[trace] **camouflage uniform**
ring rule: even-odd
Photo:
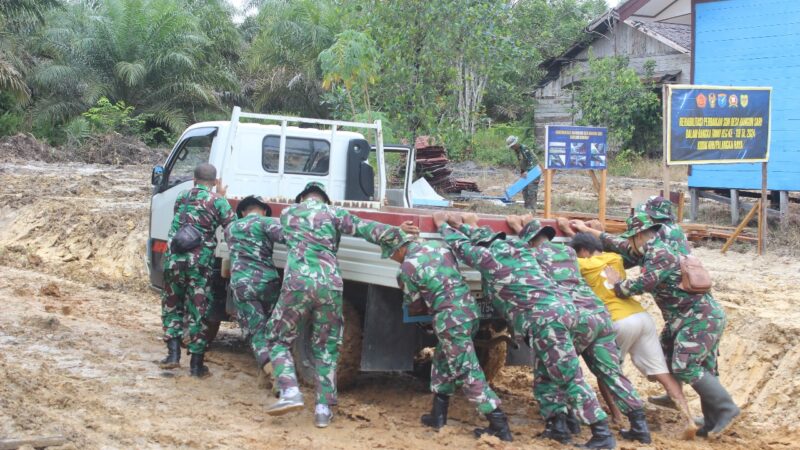
[[[225,237],[230,249],[231,269],[230,289],[237,309],[237,317],[240,327],[249,341],[260,368],[270,360],[266,345],[267,323],[280,291],[280,277],[272,259],[274,242],[284,243],[280,225],[275,219],[255,214],[251,214],[235,221],[226,229]]]
[[[658,236],[644,244],[642,261],[641,274],[638,278],[621,281],[614,286],[615,293],[622,298],[647,292],[651,293],[662,312],[667,332],[665,342],[668,351],[665,353],[672,372],[678,380],[690,384],[700,379],[705,371],[716,374],[718,346],[726,321],[725,313],[709,293],[703,294],[690,294],[680,289],[681,276],[679,254],[675,249],[663,242]],[[632,254],[631,242],[625,237],[616,237],[605,233],[600,237],[605,246],[616,249],[622,254]],[[638,222],[646,223],[650,220],[646,215],[638,214],[628,221],[632,223]]]
[[[574,411],[585,424],[592,424],[606,419],[607,415],[600,407],[594,392],[583,377],[576,350],[572,341],[571,330],[575,326],[577,315],[574,305],[559,291],[557,287],[543,272],[529,248],[503,239],[486,240],[487,228],[480,231],[463,223],[457,230],[444,224],[439,231],[445,240],[464,263],[478,270],[487,281],[494,308],[506,318],[516,335],[524,336],[534,353],[534,375],[539,382],[534,385],[534,394],[539,403],[541,415],[547,420],[559,413],[567,414],[568,408]]]
[[[386,225],[360,219],[341,208],[331,206],[312,197],[284,209],[280,218],[288,253],[280,296],[267,325],[268,332],[267,343],[273,367],[273,375],[281,391],[298,385],[290,348],[304,319],[310,317],[312,328],[312,347],[317,378],[317,404],[337,404],[335,376],[343,330],[342,296],[343,284],[336,257],[341,233],[369,239],[375,243]]]
[[[433,357],[431,373],[431,392],[452,396],[460,385],[468,399],[477,405],[478,411],[484,415],[500,407],[500,399],[489,386],[476,355],[472,338],[479,325],[479,310],[459,269],[455,256],[445,243],[438,241],[407,242],[407,251],[397,277],[398,284],[404,293],[404,302],[407,306],[420,301],[433,313],[433,328],[438,340]],[[398,230],[390,230],[387,234],[390,241],[403,233]],[[383,236],[382,242],[387,242],[387,236]]]
[[[521,144],[520,143],[519,149],[515,150],[516,155],[518,159],[520,173],[527,172],[533,169],[538,164],[538,160],[531,149]],[[533,181],[524,188],[523,193],[524,204],[526,208],[533,209],[535,210],[537,206],[537,199],[538,195],[539,179]]]
[[[619,359],[619,352],[616,342],[616,335],[610,315],[603,302],[596,295],[581,276],[576,254],[572,248],[547,240],[533,250],[540,265],[553,281],[568,294],[576,308],[578,315],[572,333],[574,346],[594,375],[608,386],[619,409],[625,414],[642,409],[643,404],[631,382],[622,372]],[[520,242],[529,243],[542,229],[540,222],[535,220],[526,225],[520,233]]]
[[[204,354],[207,343],[205,333],[207,326],[205,322],[205,315],[213,298],[213,292],[211,284],[216,242],[215,233],[218,226],[226,227],[234,218],[233,212],[227,200],[213,192],[203,185],[199,185],[178,195],[175,205],[174,216],[169,233],[168,249],[164,260],[164,290],[162,294],[162,320],[166,341],[172,338],[181,338],[191,354]],[[200,246],[186,253],[175,254],[169,250],[172,238],[181,226],[180,218],[184,208],[183,203],[186,196],[190,196],[186,208],[185,221],[202,232],[203,241]]]
[[[691,252],[688,240],[682,228],[676,222],[676,218],[672,211],[672,202],[660,196],[651,196],[646,203],[642,204],[637,207],[637,212],[642,212],[646,214],[656,223],[661,225],[659,231],[659,236],[663,242],[668,244],[677,252],[682,255],[689,255]]]

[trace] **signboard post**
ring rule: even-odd
[[[759,213],[758,254],[763,254],[766,240],[767,228],[766,214],[767,196],[767,163],[769,158],[771,98],[772,87],[744,87],[689,85],[664,85],[664,149],[665,167],[664,176],[665,192],[669,189],[669,165],[720,164],[762,162],[762,189]]]
[[[596,187],[599,198],[599,220],[605,225],[606,205],[607,154],[607,129],[596,127],[570,126],[563,126],[547,125],[546,129],[545,152],[545,172],[544,176],[545,186],[545,203],[544,208],[545,218],[551,218],[552,212],[552,179],[556,170],[590,170],[594,180],[594,171],[601,171],[600,181]]]

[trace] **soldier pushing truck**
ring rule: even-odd
[[[325,183],[309,181],[274,220],[270,203],[257,196],[245,196],[236,207],[236,220],[213,165],[204,163],[195,166],[193,187],[176,195],[165,256],[162,316],[168,355],[160,364],[165,370],[179,367],[181,343],[187,346],[192,357],[190,375],[201,377],[210,375],[204,362],[213,280],[216,229],[222,228],[231,258],[230,289],[236,316],[259,367],[277,383],[279,399],[265,409],[269,415],[278,416],[305,408],[291,350],[304,322],[309,324],[311,360],[315,380],[314,425],[322,429],[330,425],[337,402],[337,371],[344,324],[344,280],[340,270],[338,250],[346,235],[381,247],[381,259],[395,261],[396,284],[407,309],[427,311],[436,340],[431,371],[432,410],[421,417],[421,425],[437,430],[447,425],[450,398],[459,387],[489,423],[473,432],[478,437],[487,434],[505,441],[514,440],[507,415],[500,409],[501,398],[487,382],[475,352],[476,333],[483,317],[464,272],[467,266],[477,270],[495,315],[526,345],[520,350],[533,360],[534,394],[546,424],[539,437],[569,444],[581,422],[591,427],[591,438],[580,448],[614,448],[617,443],[602,406],[582,373],[578,358],[582,356],[618,409],[628,416],[630,427],[621,431],[621,438],[648,444],[651,440],[640,398],[621,370],[617,336],[607,306],[596,294],[594,277],[587,284],[574,249],[553,242],[557,228],[526,217],[509,216],[506,220],[516,237],[479,225],[477,215],[442,212],[417,218],[432,221],[438,235],[423,235],[407,215],[388,223],[366,219],[332,203]],[[681,283],[681,258],[689,251],[682,232],[671,216],[669,202],[653,197],[629,221],[629,230],[619,237],[596,231],[579,221],[559,223],[563,234],[590,233],[628,264],[642,266],[639,278],[625,279],[609,269],[602,273],[617,299],[652,291],[667,323],[661,339],[666,353],[664,364],[677,380],[691,385],[699,394],[705,423],[697,435],[717,437],[730,427],[740,411],[718,379],[716,357],[726,316],[710,294],[687,292]],[[369,179],[371,172],[358,163],[367,159],[361,149],[353,146],[358,177]],[[677,383],[665,384],[688,417],[688,408]],[[275,244],[286,245],[282,277],[278,271]],[[377,258],[362,270],[384,268]],[[383,301],[384,297],[367,297],[368,302]],[[348,258],[347,270],[353,271],[353,260]]]

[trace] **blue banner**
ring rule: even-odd
[[[547,169],[564,170],[580,169],[585,170],[604,170],[607,166],[607,128],[572,126],[564,126],[548,125],[546,129],[546,146],[545,165]]]
[[[680,85],[668,85],[668,92],[666,121],[667,149],[667,164],[739,163],[744,162],[766,162],[769,156],[770,130],[771,87],[735,87]]]

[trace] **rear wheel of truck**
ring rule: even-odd
[[[345,389],[353,384],[360,370],[362,345],[362,324],[359,312],[349,303],[345,300],[343,305],[344,325],[343,340],[341,345],[336,377],[337,389]],[[316,386],[316,377],[311,342],[311,325],[308,320],[299,325],[298,335],[293,345],[292,350],[297,376],[302,383],[308,386]]]

